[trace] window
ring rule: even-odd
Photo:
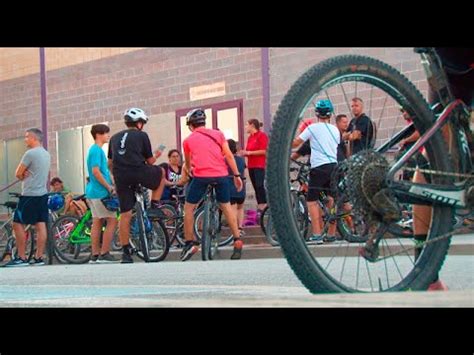
[[[200,106],[206,113],[206,127],[221,130],[227,139],[233,139],[243,145],[244,134],[243,133],[243,99],[239,100]],[[182,153],[182,141],[191,134],[189,129],[186,124],[186,113],[195,107],[182,109],[176,111],[177,141],[177,145]]]

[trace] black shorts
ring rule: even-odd
[[[229,203],[230,199],[230,179],[227,177],[194,177],[189,184],[186,196],[186,203],[196,204],[200,202],[205,195],[210,184],[216,184],[215,191],[216,195],[216,199],[218,203]]]
[[[15,211],[13,221],[25,225],[34,224],[42,222],[47,223],[49,215],[48,208],[48,195],[44,195],[42,196],[21,196],[19,200],[18,205]]]
[[[333,173],[337,166],[336,162],[335,163],[327,164],[310,169],[310,177],[309,181],[307,202],[316,201],[321,198],[321,192],[325,192],[327,195],[334,196],[335,194],[331,189],[331,178]]]
[[[116,187],[117,194],[119,199],[120,207],[120,212],[124,213],[132,210],[136,202],[134,191],[131,187],[132,186],[140,184],[144,187],[155,191],[159,186],[163,176],[163,170],[161,167],[153,165],[154,166],[148,166],[138,169],[121,170],[117,169],[113,171]]]
[[[245,201],[245,196],[243,197],[231,197],[230,200],[231,205],[238,204],[243,204]]]

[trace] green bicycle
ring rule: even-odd
[[[81,264],[86,263],[90,260],[91,254],[91,241],[92,213],[90,209],[81,217],[67,215],[61,217],[56,220],[51,229],[52,239],[54,242],[54,252],[57,259],[62,263]],[[165,226],[160,220],[150,220],[151,227],[147,234],[147,238],[149,241],[149,246],[148,259],[143,253],[137,252],[138,257],[145,261],[156,262],[164,260],[168,253],[169,249],[169,241]],[[136,224],[134,216],[131,222],[132,223],[130,243],[134,249],[140,249],[139,236],[133,227]],[[120,220],[120,214],[118,210],[116,212],[117,220]],[[118,229],[114,236],[114,240],[118,239]],[[87,203],[83,195],[77,198],[83,199]]]

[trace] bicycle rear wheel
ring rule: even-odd
[[[345,292],[417,290],[426,289],[441,268],[449,247],[450,239],[444,239],[425,246],[419,258],[415,259],[413,255],[414,240],[407,243],[400,238],[382,239],[383,249],[380,262],[369,262],[360,256],[355,249],[342,242],[332,247],[331,254],[325,256],[322,249],[311,249],[304,243],[299,231],[297,222],[291,210],[291,201],[288,184],[289,166],[288,152],[300,121],[311,114],[308,107],[319,98],[333,99],[336,109],[342,110],[348,106],[343,103],[348,91],[354,96],[369,96],[380,116],[393,117],[401,106],[407,109],[413,119],[415,128],[422,134],[429,128],[433,121],[433,114],[420,92],[402,75],[395,69],[375,59],[362,56],[351,55],[332,58],[315,65],[300,77],[290,89],[281,102],[274,119],[266,170],[269,202],[272,207],[273,224],[285,256],[295,273],[304,285],[313,293],[326,292]],[[425,146],[431,168],[436,171],[451,172],[452,166],[440,133],[436,133]],[[452,209],[447,207],[433,206],[432,218],[430,222],[428,240],[451,232]],[[450,178],[433,175],[432,179],[435,184],[448,185],[452,182]],[[378,130],[382,139],[383,130],[379,126]],[[363,155],[356,155],[355,159],[362,159]],[[341,102],[336,101],[337,96]]]

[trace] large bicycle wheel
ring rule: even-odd
[[[90,237],[90,226],[84,226],[82,230],[76,230],[81,220],[77,217],[68,215],[60,217],[53,223],[51,229],[51,238],[53,245],[55,255],[59,262],[63,263],[80,264],[87,263],[90,259],[91,252]],[[71,240],[71,234],[75,231],[84,238],[87,242],[83,244],[77,243],[73,243]]]
[[[433,122],[433,114],[420,92],[402,75],[395,69],[384,63],[369,57],[350,55],[328,59],[313,67],[301,76],[290,89],[281,102],[274,119],[266,170],[269,202],[272,207],[273,224],[283,251],[290,265],[303,284],[313,293],[326,292],[345,292],[415,290],[424,290],[433,281],[442,265],[449,247],[449,237],[426,245],[418,259],[414,257],[414,240],[394,236],[382,239],[379,257],[374,261],[361,257],[358,249],[345,241],[324,248],[307,246],[302,239],[293,213],[288,184],[289,170],[289,155],[291,144],[301,120],[311,116],[310,106],[320,99],[331,98],[338,114],[345,110],[350,111],[348,96],[363,96],[372,116],[379,116],[377,129],[380,143],[388,140],[403,128],[396,118],[400,105],[410,113],[416,128],[422,135]],[[434,171],[451,172],[452,166],[440,133],[436,133],[425,145],[430,166]],[[451,232],[452,208],[433,206],[427,241]],[[362,167],[381,165],[385,169],[393,163],[392,149],[385,149],[385,154],[356,154],[350,162]],[[451,178],[432,174],[432,183],[448,185],[452,182]],[[385,170],[373,169],[373,181],[382,183],[385,176]],[[381,227],[374,224],[368,227],[369,233]],[[380,123],[393,123],[392,131]],[[354,181],[349,181],[349,188],[354,189]],[[372,164],[369,158],[377,162]],[[352,205],[358,205],[351,200]]]

